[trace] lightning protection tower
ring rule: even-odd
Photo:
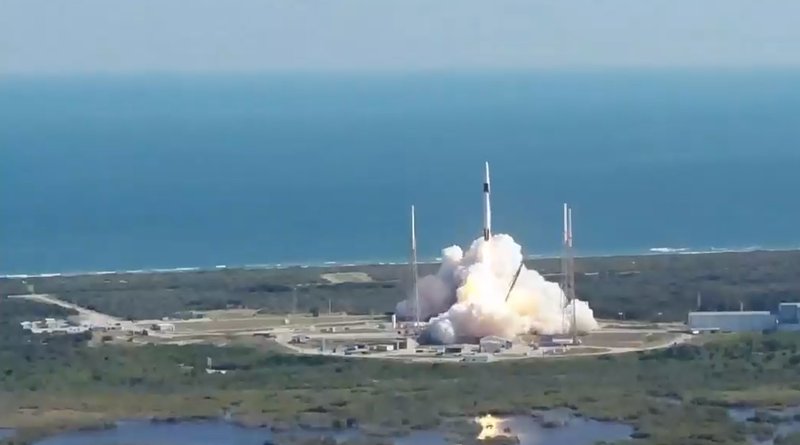
[[[415,319],[416,327],[420,325],[421,312],[418,285],[417,247],[416,239],[415,218],[415,208],[413,204],[411,207],[411,240],[410,265],[412,281],[412,289],[414,298],[415,314]]]

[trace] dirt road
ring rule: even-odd
[[[123,329],[128,329],[133,328],[133,323],[105,314],[79,306],[75,304],[59,299],[47,294],[29,294],[27,295],[16,295],[7,297],[14,299],[23,299],[59,306],[77,311],[82,322],[88,323],[94,326],[105,327],[119,326]]]

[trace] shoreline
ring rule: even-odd
[[[0,273],[0,279],[14,279],[68,277],[113,275],[205,272],[225,270],[277,270],[297,268],[305,269],[312,268],[328,268],[378,266],[405,266],[410,264],[406,261],[394,260],[379,261],[375,260],[364,260],[362,261],[320,261],[253,264],[235,265],[196,266],[165,268],[149,268],[91,271],[75,271],[32,273]],[[700,249],[665,247],[654,247],[644,251],[626,253],[622,252],[602,254],[578,254],[574,258],[583,259],[683,255],[703,255],[733,253],[776,252],[791,252],[800,251],[800,246],[794,247],[769,248],[757,246],[738,248],[718,248]],[[549,260],[561,258],[559,254],[525,255],[525,261],[538,260]],[[419,260],[418,264],[425,265],[438,264],[442,261],[440,256],[432,259]]]

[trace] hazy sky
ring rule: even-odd
[[[638,67],[749,67],[800,66],[800,0],[414,0],[0,0],[0,73],[65,73],[186,71],[363,70],[494,69]]]

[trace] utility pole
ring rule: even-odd
[[[332,313],[332,302],[330,298],[328,298],[328,314],[331,315]]]
[[[296,286],[292,286],[292,299],[293,297],[292,306],[292,314],[296,314],[297,308],[297,291]]]

